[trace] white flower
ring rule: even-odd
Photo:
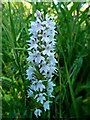
[[[33,95],[33,91],[29,89],[28,91],[27,89],[28,97],[34,96]]]
[[[36,32],[43,30],[43,28],[40,22],[38,21],[37,20],[37,24],[36,28],[33,29],[36,29]]]
[[[31,33],[34,34],[39,33],[37,32],[43,30],[43,28],[41,24],[40,19],[37,19],[34,23],[32,20],[31,24],[31,28],[29,29],[30,35]]]
[[[41,89],[40,90],[42,93],[43,89],[45,89],[45,85],[43,85],[41,80],[39,80],[37,84],[37,89]]]
[[[47,36],[49,36],[49,38],[53,38],[51,40],[54,38],[55,34],[55,30],[50,30],[50,29],[46,31]]]
[[[48,82],[47,91],[49,96],[52,97],[54,96],[52,96],[53,88],[55,85],[50,79]]]
[[[49,44],[44,47],[45,48],[42,53],[45,55],[45,54],[49,56],[53,53],[52,52],[50,52],[54,50],[53,46],[52,46]]]
[[[39,52],[37,52],[36,55],[35,61],[37,64],[41,62],[42,61],[44,61],[44,57],[40,55],[42,54]]]
[[[32,48],[37,49],[38,46],[36,41],[37,40],[33,39],[28,42],[30,42],[28,50],[31,50]]]
[[[44,103],[44,109],[45,111],[50,109],[50,104],[48,104],[52,102],[51,101],[47,101],[45,102]]]
[[[42,66],[40,69],[40,73],[42,73],[44,71],[46,74],[50,69],[49,65],[44,62],[43,61]]]
[[[40,93],[36,95],[35,98],[37,98],[37,102],[40,102],[42,105],[43,103],[46,99],[44,95],[47,95],[44,93]]]
[[[36,14],[39,18],[41,15],[41,14],[39,10],[36,10]]]
[[[55,25],[55,24],[56,23],[51,20],[49,20],[48,26],[50,29],[54,29]]]
[[[41,93],[43,91],[43,89],[45,89],[45,85],[44,86],[41,80],[38,81],[37,79],[36,81],[33,82],[33,85],[35,85],[33,86],[35,91],[39,91],[40,90]],[[34,86],[35,86],[35,87]]]
[[[31,66],[30,65],[26,71],[27,79],[31,80],[33,78],[32,74],[33,76],[34,71],[34,67]]]
[[[40,109],[36,109],[34,113],[38,119],[38,116],[41,116],[42,111]]]
[[[54,41],[57,40],[53,38],[51,39],[49,35],[48,37],[46,37],[44,41],[46,42],[46,46],[51,45],[54,50],[54,46],[56,42]]]
[[[48,17],[48,14],[46,14],[46,27],[49,28],[47,27],[52,28],[54,28],[55,24],[56,23],[52,21],[53,19],[53,17]],[[44,24],[45,24],[45,23],[44,22]]]
[[[50,72],[51,74],[57,71],[56,66],[52,65],[50,65]]]
[[[42,54],[39,52],[36,53],[35,63],[37,63],[37,64],[41,62],[42,61],[44,61],[44,57],[40,55]]]
[[[48,58],[51,65],[56,65],[57,62],[54,56],[54,53],[53,53],[48,57],[50,58]]]
[[[46,32],[45,30],[41,36],[42,37],[41,41],[46,41],[47,38],[49,40],[47,36]]]
[[[50,88],[56,85],[50,80],[48,82],[48,87]]]
[[[37,91],[36,85],[34,83],[33,85],[33,81],[31,85],[30,84],[30,89],[34,91]]]
[[[26,59],[30,62],[33,62],[35,60],[36,56],[35,52],[31,53],[33,52],[29,52],[29,57]]]
[[[52,72],[48,71],[50,72],[44,73],[46,72],[42,73],[44,77],[48,79],[52,79],[53,75]]]
[[[50,56],[51,52],[51,49],[48,47],[46,47],[46,48],[43,52],[44,55],[46,55]]]
[[[36,32],[37,31],[33,28],[36,28],[37,25],[36,22],[31,21],[31,28],[29,29],[30,35],[31,33],[35,34]]]
[[[49,89],[47,89],[47,92],[49,97],[55,97],[53,96],[52,96],[53,88]]]

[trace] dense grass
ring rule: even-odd
[[[27,63],[26,59],[28,55],[27,50],[27,42],[26,42],[29,38],[28,30],[30,26],[30,21],[34,20],[34,14],[37,8],[45,14],[47,13],[50,15],[55,15],[54,20],[56,23],[56,29],[57,33],[56,38],[56,58],[58,62],[57,66],[58,70],[53,79],[55,81],[56,85],[54,92],[55,98],[52,103],[50,111],[42,114],[43,115],[39,119],[47,118],[52,120],[53,119],[59,119],[61,118],[67,120],[71,118],[87,120],[90,116],[90,10],[89,6],[83,11],[80,9],[87,3],[73,3],[73,4],[69,11],[68,6],[72,3],[63,3],[59,2],[56,6],[54,3],[27,3],[27,7],[25,3],[18,3],[4,3],[2,11],[2,76],[1,78],[3,82],[2,87],[3,85],[2,96],[3,94],[2,100],[3,118],[11,120],[14,118],[19,120],[19,118],[24,119],[28,118],[32,120],[36,119],[33,113],[34,104],[32,99],[27,99],[26,94],[26,90],[28,86],[28,82],[26,80],[26,75]]]

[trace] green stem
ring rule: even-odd
[[[78,116],[77,105],[75,99],[73,90],[72,85],[69,74],[66,61],[65,58],[64,52],[61,53],[63,53],[64,61],[66,72],[68,82],[71,96],[73,104],[73,106],[75,113],[77,119]]]
[[[50,120],[50,110],[48,110],[48,120]],[[49,102],[49,98],[48,96],[48,100]]]
[[[48,120],[50,120],[50,110],[48,110]]]
[[[60,69],[59,58],[58,59],[58,65],[59,77],[59,90],[60,90],[59,94],[60,98],[59,107],[59,118],[62,118],[61,107],[61,74]],[[60,56],[60,55],[59,54],[59,56]]]

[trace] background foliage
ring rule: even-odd
[[[18,2],[13,2],[11,3],[4,3],[2,11],[2,77],[0,77],[3,82],[2,98],[3,106],[2,104],[3,114],[3,118],[11,120],[15,119],[19,120],[19,118],[25,119],[28,118],[32,120],[36,119],[33,113],[34,104],[32,99],[27,99],[27,95],[26,90],[28,86],[26,79],[26,70],[28,66],[26,59],[28,55],[27,50],[27,42],[26,42],[29,38],[28,30],[30,26],[30,21],[34,20],[34,14],[37,9],[41,11],[45,14],[54,15],[54,20],[56,23],[56,28],[57,32],[56,39],[56,57],[58,61],[57,67],[59,71],[55,75],[53,79],[55,81],[56,85],[54,92],[55,98],[52,104],[49,112],[43,113],[39,119],[47,118],[48,113],[48,119],[57,119],[62,118],[67,120],[71,118],[76,118],[80,120],[81,118],[85,120],[89,119],[90,115],[90,59],[90,8],[89,3],[85,3],[71,2],[64,3],[60,2],[56,5],[53,3],[41,3]],[[83,7],[87,4],[89,5],[85,8]]]

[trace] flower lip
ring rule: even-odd
[[[36,109],[34,113],[38,119],[38,116],[41,116],[42,111],[40,109]]]
[[[37,92],[38,91],[40,90],[40,92],[44,91],[42,90],[45,89],[45,85],[43,84],[41,80],[37,80],[32,83],[37,87],[35,88]]]
[[[50,101],[46,101],[44,104],[44,109],[45,111],[50,109],[50,104],[48,104],[52,102]]]

